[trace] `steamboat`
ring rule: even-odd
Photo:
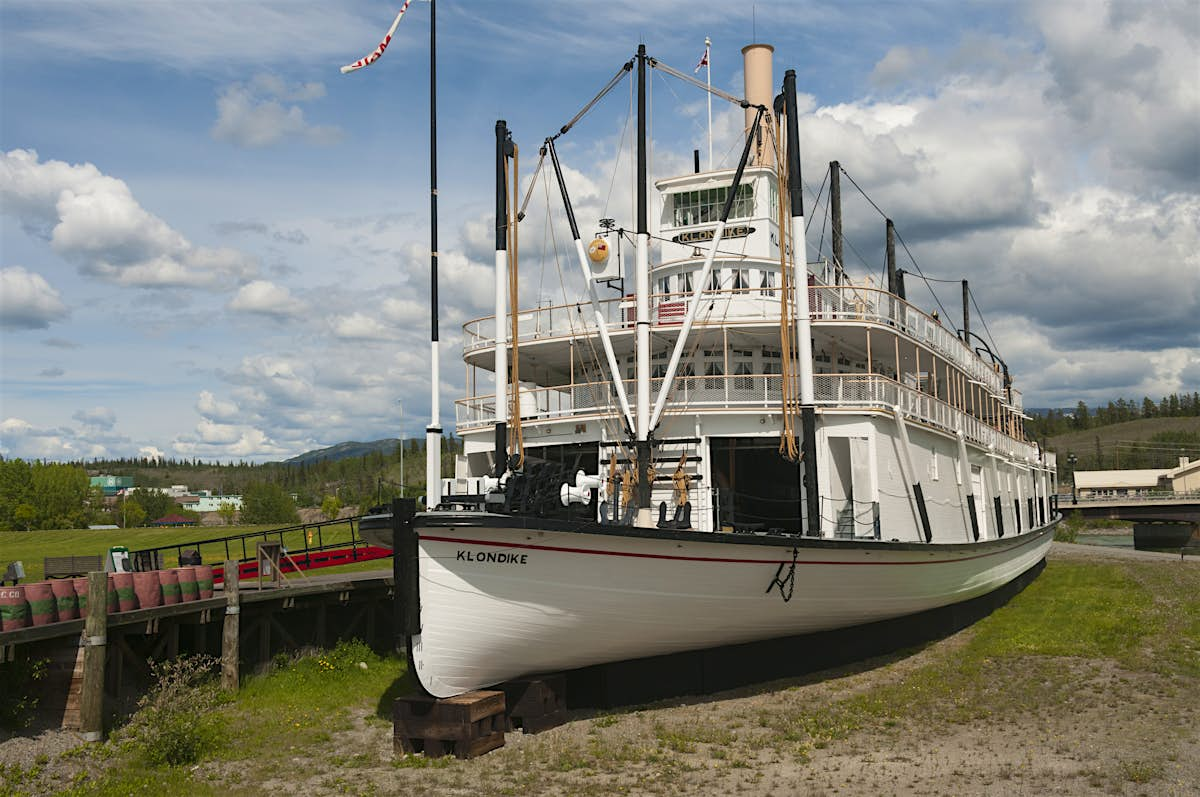
[[[527,675],[866,624],[969,600],[1000,588],[1044,560],[1057,518],[1054,456],[1023,437],[1021,397],[1003,363],[970,328],[965,281],[961,329],[909,302],[895,258],[895,228],[886,220],[886,282],[852,278],[842,261],[839,164],[830,164],[828,204],[834,213],[831,255],[815,258],[806,226],[794,71],[775,87],[770,45],[744,47],[745,95],[736,98],[649,57],[644,46],[579,114],[541,144],[537,174],[554,186],[570,233],[563,302],[522,307],[518,301],[517,230],[524,210],[517,187],[518,150],[504,121],[496,124],[495,314],[464,325],[468,395],[456,403],[456,426],[465,446],[453,479],[441,479],[438,455],[436,339],[427,510],[408,516],[383,512],[363,522],[363,535],[397,548],[412,669],[425,691],[442,698]],[[628,229],[608,219],[589,245],[580,234],[556,145],[605,93],[629,79],[637,96],[635,205]],[[645,80],[658,69],[745,109],[744,135],[735,167],[701,170],[697,151],[692,172],[649,181]]]

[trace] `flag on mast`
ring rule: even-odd
[[[411,1],[405,0],[399,12],[385,36],[377,48],[365,57],[351,64],[341,67],[340,71],[344,74],[366,67],[381,57],[388,46],[397,28]]]
[[[709,50],[710,44],[708,39],[706,39],[706,46],[703,55],[694,70],[694,74],[699,72],[701,68],[709,65]]]

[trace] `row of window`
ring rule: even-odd
[[[714,188],[682,192],[671,195],[674,215],[674,226],[679,227],[688,226],[718,221],[728,195],[729,185]],[[739,188],[730,213],[730,219],[745,218],[752,216],[754,207],[753,190],[751,184],[741,184]]]
[[[758,287],[761,296],[775,296],[776,276],[775,271],[757,270],[757,286],[752,285],[751,269],[733,268],[720,269],[714,268],[711,272],[706,290],[715,291],[724,289],[749,290]],[[689,293],[693,291],[693,278],[696,271],[689,271],[676,274],[659,277],[657,281],[657,292],[664,294],[675,293]]]
[[[781,374],[782,351],[778,348],[764,347],[759,350],[730,348],[728,362],[731,375],[745,379],[734,379],[733,388],[752,389],[753,383],[748,377]],[[682,359],[677,370],[677,377],[693,377],[700,375],[707,377],[722,377],[726,375],[726,353],[720,349],[706,349],[698,352],[691,359]],[[665,351],[651,355],[651,378],[665,379],[669,354]],[[637,377],[634,357],[626,357],[626,378],[632,380]],[[725,384],[722,380],[703,381],[703,387],[710,389],[719,389]]]

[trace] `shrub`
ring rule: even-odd
[[[3,666],[0,672],[3,676],[4,687],[0,689],[0,727],[9,730],[18,730],[29,726],[33,719],[38,703],[38,684],[47,674],[48,659],[19,658]]]
[[[217,663],[214,657],[199,655],[150,665],[156,683],[138,702],[138,709],[116,740],[139,754],[149,764],[156,766],[174,766],[195,763],[219,745],[224,731],[224,716],[215,710],[228,699],[218,689],[213,676]]]

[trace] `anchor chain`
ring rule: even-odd
[[[780,575],[785,567],[786,562],[780,562],[776,572],[772,580],[764,594],[769,594],[771,590],[778,586],[781,597],[785,603],[790,602],[794,591],[795,576],[798,553],[798,548],[794,547],[792,553],[792,559],[787,576],[781,580]]]

